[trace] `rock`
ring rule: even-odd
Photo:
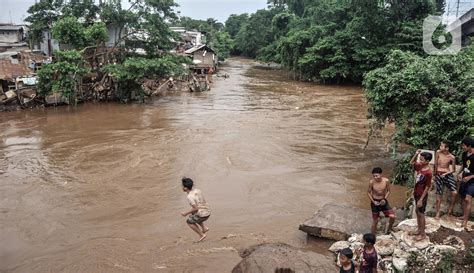
[[[351,244],[353,243],[360,242],[358,243],[363,243],[363,235],[361,234],[352,234],[348,240]]]
[[[444,245],[452,246],[453,247],[460,251],[464,251],[465,249],[465,245],[462,239],[459,237],[452,235],[448,236],[443,242]]]
[[[333,243],[329,249],[332,252],[337,252],[342,249],[351,247],[350,246],[350,243],[347,241],[340,241]]]
[[[417,220],[415,219],[407,219],[398,224],[395,228],[395,230],[400,231],[411,232],[416,231],[417,227]],[[440,227],[441,226],[439,222],[433,218],[429,217],[425,217],[426,221],[426,233],[429,234],[436,232]]]
[[[354,242],[356,243],[352,243],[350,246],[350,248],[354,251],[356,250],[364,247],[364,244],[360,242]]]
[[[434,252],[443,253],[449,253],[454,254],[458,252],[458,250],[454,247],[446,245],[435,245],[433,246],[433,250]]]
[[[400,258],[408,259],[410,255],[409,253],[397,248],[397,249],[394,250],[393,257]],[[416,250],[418,251],[417,248]]]
[[[418,241],[415,240],[416,236],[410,235],[409,236],[408,232],[404,232],[401,237],[401,240],[407,245],[411,248],[416,248],[420,250],[425,249],[429,246],[431,245],[431,243],[429,237],[427,236],[424,240]]]
[[[440,225],[446,228],[459,232],[463,232],[464,230],[463,226],[461,221],[457,221],[456,219],[450,218],[443,216],[440,220]],[[474,224],[474,222],[468,222],[468,225],[473,226]]]
[[[320,254],[312,252],[306,252],[286,244],[278,243],[274,243],[272,244],[264,244],[253,246],[241,253],[242,261],[233,268],[232,273],[258,273],[291,272],[332,272],[336,270],[332,259]]]
[[[378,268],[379,268],[385,272],[393,272],[393,258],[391,257],[387,257],[380,260],[379,260],[378,264]]]
[[[345,240],[350,237],[351,234],[357,233],[361,233],[363,234],[370,231],[372,221],[371,216],[371,212],[368,210],[337,205],[327,204],[310,218],[299,226],[300,230],[314,236],[331,239],[338,241]]]
[[[399,272],[405,272],[405,271],[407,268],[408,263],[407,259],[403,258],[399,258],[395,257],[392,261],[393,267]]]
[[[391,236],[385,236],[387,235],[383,236],[381,236],[377,238],[375,246],[377,253],[381,255],[382,256],[387,256],[392,255],[394,251],[398,244],[395,240],[393,240]]]

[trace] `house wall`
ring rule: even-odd
[[[43,31],[43,38],[41,42],[40,43],[40,48],[38,49],[42,50],[40,51],[47,55],[51,55],[55,50],[59,50],[59,42],[53,39],[52,38],[51,34],[47,31]],[[51,42],[51,52],[48,52],[48,39],[51,39],[50,44]]]
[[[18,31],[4,30],[0,30],[0,42],[3,43],[14,43],[21,42],[21,33]]]
[[[118,41],[120,37],[119,32],[119,28],[113,27],[108,27],[108,34],[109,38],[106,44],[107,47],[113,47],[117,41]],[[123,31],[122,34],[123,36]]]
[[[198,64],[195,66],[204,67],[214,67],[214,53],[210,52],[206,52],[206,54],[204,57],[203,55],[205,51],[206,50],[201,50],[194,52],[193,57],[194,60],[199,60],[202,62]]]

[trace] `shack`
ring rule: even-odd
[[[208,46],[204,44],[204,45],[195,46],[185,51],[185,54],[192,57],[193,61],[192,69],[195,71],[200,70],[206,74],[211,67],[214,71],[217,69],[218,61],[218,57],[214,50]]]

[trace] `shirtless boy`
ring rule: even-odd
[[[457,191],[457,187],[455,178],[453,174],[455,171],[455,156],[450,153],[448,144],[445,142],[441,142],[439,150],[436,152],[435,163],[435,175],[436,197],[436,219],[440,219],[440,210],[444,187],[447,187],[451,193],[451,201],[448,208],[447,213],[448,217],[452,215],[453,208],[456,200]]]
[[[372,230],[372,234],[376,234],[377,226],[380,215],[379,216],[380,212],[383,212],[385,216],[390,218],[388,229],[384,232],[389,233],[394,223],[395,219],[395,215],[388,202],[387,199],[390,194],[390,183],[388,179],[382,176],[382,168],[377,167],[372,170],[373,179],[371,179],[369,183],[368,194],[369,198],[371,201],[371,206],[373,222],[371,232]]]

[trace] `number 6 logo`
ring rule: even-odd
[[[442,49],[436,47],[433,43],[433,36],[436,30],[442,23],[442,18],[439,16],[428,16],[423,23],[423,48],[426,53],[432,55],[453,55],[458,53],[461,49],[461,21],[457,18],[454,23],[450,24],[447,30],[451,34],[452,38],[452,42],[450,46],[446,48]],[[440,36],[438,39],[441,44],[445,42],[444,36]]]

